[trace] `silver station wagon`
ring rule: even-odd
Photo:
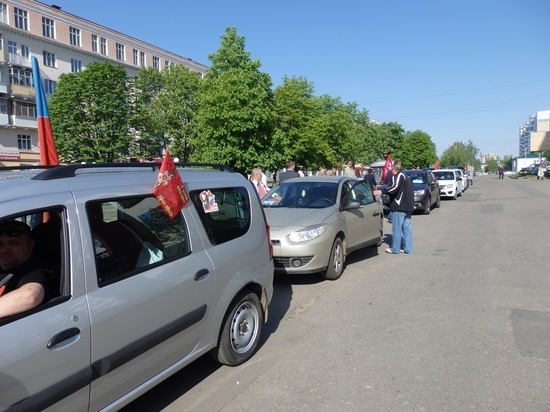
[[[0,230],[0,256],[6,261],[10,252],[2,252],[27,236],[33,239],[32,258],[48,277],[49,290],[41,304],[24,312],[0,318],[0,410],[29,411],[60,411],[117,410],[203,354],[210,352],[219,363],[237,365],[249,359],[256,350],[273,291],[274,267],[268,227],[256,191],[243,176],[223,169],[203,167],[199,169],[180,164],[178,169],[191,199],[178,215],[170,219],[152,194],[160,164],[130,164],[112,165],[70,165],[41,170],[0,170],[0,227],[11,228]],[[0,303],[14,291],[0,295]],[[3,273],[0,283],[10,275]]]

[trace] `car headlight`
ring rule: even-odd
[[[454,184],[450,184],[446,185],[446,187],[450,189],[454,187]]]
[[[327,229],[329,225],[314,225],[316,226],[311,226],[301,230],[294,232],[289,235],[289,240],[297,243],[312,240],[322,235]]]
[[[425,191],[423,188],[422,190],[420,190],[414,191],[414,195],[416,196],[420,196],[424,195]]]

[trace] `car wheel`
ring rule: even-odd
[[[423,213],[426,215],[430,214],[431,208],[431,197],[428,197],[424,208]]]
[[[214,349],[210,352],[214,359],[225,365],[234,366],[241,364],[251,358],[259,342],[263,323],[264,323],[264,314],[261,304],[257,295],[251,292],[244,290],[233,301],[225,317],[217,348]]]
[[[439,194],[438,194],[437,198],[437,202],[435,203],[434,208],[440,208],[441,204],[441,198]]]
[[[454,196],[453,194],[452,200],[456,200],[457,198],[457,191],[455,188]]]
[[[334,242],[331,251],[327,269],[322,275],[322,278],[326,280],[335,280],[339,278],[342,274],[344,266],[344,260],[345,256],[343,243],[341,239],[337,237]]]

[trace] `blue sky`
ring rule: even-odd
[[[550,110],[550,27],[547,0],[341,0],[337,2],[302,0],[222,0],[183,1],[165,0],[148,1],[142,0],[96,0],[92,1],[54,0],[64,10],[209,66],[208,55],[216,51],[226,27],[233,25],[246,40],[246,49],[262,63],[262,71],[269,73],[275,86],[281,83],[284,76],[302,76],[314,84],[316,95],[328,94],[345,102],[357,102],[360,108],[368,110],[371,118],[380,122],[398,121],[406,130],[422,130],[430,135],[439,155],[454,142],[471,140],[483,152],[518,156],[518,129],[537,110]]]

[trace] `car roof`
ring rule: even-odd
[[[343,176],[308,176],[306,177],[298,177],[285,180],[280,184],[295,182],[310,182],[329,183],[329,182],[333,183],[337,183],[343,180],[353,180],[360,181],[364,179],[358,178],[354,178]]]
[[[159,172],[160,163],[132,167],[132,164],[109,165],[104,164],[94,167],[90,165],[83,167],[60,166],[46,170],[33,169],[13,170],[0,170],[0,202],[37,195],[98,189],[98,193],[107,192],[109,188],[124,187],[135,187],[144,190],[152,189]],[[190,191],[199,188],[210,188],[233,184],[242,184],[247,181],[242,175],[232,172],[224,172],[220,170],[187,168],[177,168],[183,181]]]

